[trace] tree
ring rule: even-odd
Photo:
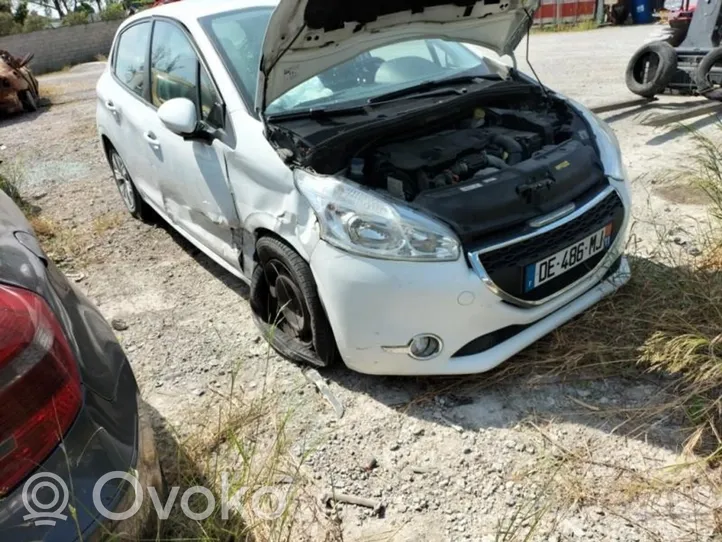
[[[16,23],[23,26],[28,15],[28,6],[26,1],[21,1],[17,6],[13,17]]]
[[[66,14],[62,21],[62,26],[71,26],[83,24],[87,24],[90,22],[88,13],[85,11],[74,11]]]
[[[76,5],[73,11],[76,12],[84,12],[89,15],[93,14],[94,13],[94,9],[93,8],[89,3],[85,2],[79,2],[81,3],[76,3]]]
[[[106,21],[117,20],[122,19],[126,17],[126,10],[122,4],[118,3],[113,3],[107,5],[100,13],[101,20]]]
[[[27,15],[23,28],[23,32],[31,32],[44,29],[48,27],[48,19],[40,15],[37,12],[33,11]]]
[[[19,33],[21,29],[21,27],[14,19],[12,8],[12,4],[10,0],[0,0],[0,36],[2,36]]]
[[[65,15],[66,11],[63,7],[64,3],[59,0],[21,0],[26,2],[31,6],[39,6],[43,11],[44,15],[49,18],[53,18],[53,12],[55,12],[60,19]]]

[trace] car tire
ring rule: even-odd
[[[22,90],[17,93],[20,102],[24,111],[27,112],[34,112],[38,110],[37,98],[35,94],[32,90]]]
[[[669,43],[662,41],[656,41],[645,44],[633,55],[628,64],[625,74],[626,83],[630,91],[642,97],[651,98],[663,92],[677,71],[677,60],[676,51]]]
[[[699,63],[694,73],[693,77],[697,90],[700,94],[704,94],[712,90],[713,90],[714,85],[709,81],[708,76],[713,67],[718,63],[722,62],[722,47],[717,47],[708,52]]]
[[[272,236],[263,236],[257,241],[256,248],[259,261],[252,276],[250,300],[255,322],[270,345],[283,356],[296,362],[326,367],[334,363],[338,357],[335,339],[323,306],[309,265],[299,254],[284,242]]]
[[[108,159],[116,186],[127,209],[132,216],[137,219],[148,222],[154,218],[154,212],[142,198],[138,192],[126,167],[124,162],[113,146],[108,149]]]

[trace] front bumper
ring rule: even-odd
[[[395,375],[466,374],[488,371],[593,305],[625,284],[630,278],[629,264],[622,254],[627,241],[629,221],[628,216],[602,264],[563,293],[539,305],[526,307],[513,306],[491,291],[463,258],[455,262],[422,263],[376,260],[351,255],[321,241],[312,254],[311,264],[321,299],[334,332],[340,354],[347,366],[362,373]],[[412,358],[400,348],[394,353],[383,347],[405,346],[417,334],[434,334],[443,340],[443,349],[436,357],[423,361]],[[508,329],[519,330],[481,352],[465,355],[468,343],[493,332]]]

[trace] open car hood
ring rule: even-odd
[[[539,4],[538,0],[399,0],[281,0],[270,20],[263,44],[256,107],[263,113],[267,105],[294,87],[329,68],[353,58],[362,52],[400,41],[425,38],[438,38],[476,44],[492,50],[501,55],[511,55],[531,24],[531,16]]]

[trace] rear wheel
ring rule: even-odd
[[[113,176],[117,187],[123,201],[127,209],[132,216],[143,221],[150,221],[153,217],[153,211],[143,200],[135,187],[126,167],[122,159],[115,149],[111,147],[108,152],[108,156]]]
[[[259,262],[252,277],[251,294],[251,304],[256,322],[271,346],[284,356],[295,361],[321,366],[327,366],[334,362],[337,356],[335,339],[320,300],[310,268],[303,258],[290,247],[278,239],[266,236],[259,239],[256,246]]]

